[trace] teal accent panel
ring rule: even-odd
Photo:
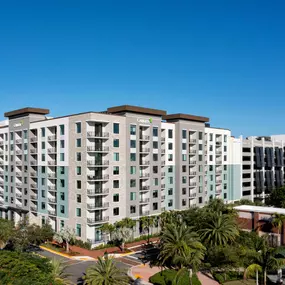
[[[213,199],[217,196],[215,195],[216,187],[215,180],[216,176],[215,176],[216,174],[215,169],[216,165],[213,165],[213,171],[211,171],[209,170],[210,165],[208,165],[207,176],[207,196],[212,198]],[[213,181],[210,180],[211,176],[213,176]],[[212,191],[211,189],[212,187]]]
[[[68,176],[68,171],[69,171],[68,167],[63,167],[64,171],[64,174],[61,173],[61,167],[57,167],[57,216],[63,218],[68,218],[68,181],[69,183]],[[64,187],[61,186],[61,180],[64,180]],[[61,199],[61,193],[64,193],[64,200]],[[61,212],[61,206],[65,207],[64,208],[64,213]]]
[[[47,176],[47,167],[45,167],[45,173],[42,172],[42,166],[38,166],[38,212],[43,214],[47,214],[48,213],[48,209],[47,196],[48,196],[47,189],[47,181],[48,183]],[[42,209],[42,203],[45,203],[45,209]],[[43,189],[45,193],[45,197],[42,196],[42,191]],[[44,179],[45,184],[42,184],[42,179]]]
[[[175,206],[175,190],[176,192],[175,185],[175,167],[173,164],[173,172],[171,173],[168,172],[168,169],[170,165],[166,165],[165,168],[165,199],[164,203],[165,209],[166,211],[170,210],[174,210]],[[168,194],[168,189],[171,188],[173,189],[173,194],[171,195]],[[169,182],[169,178],[172,177],[173,177],[173,184],[170,184]],[[171,207],[169,207],[169,200],[172,200],[173,202]]]
[[[229,178],[229,184],[228,199],[231,200],[240,200],[241,198],[241,187],[242,189],[241,180],[241,165],[239,164],[235,165],[229,165],[229,174],[228,172]]]

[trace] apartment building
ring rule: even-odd
[[[57,231],[66,226],[74,228],[78,237],[83,240],[88,240],[93,244],[102,242],[100,227],[105,222],[113,223],[126,217],[137,220],[142,216],[157,215],[166,210],[180,210],[195,206],[202,206],[215,196],[228,201],[234,200],[241,184],[234,179],[241,167],[231,150],[238,145],[233,139],[229,130],[209,127],[209,118],[184,114],[167,114],[166,111],[125,105],[109,108],[103,112],[89,112],[54,118],[48,117],[49,109],[25,108],[5,113],[7,120],[0,128],[0,215],[5,218],[17,221],[25,216],[29,217],[30,221],[41,225],[48,222]],[[136,234],[140,234],[138,224]]]

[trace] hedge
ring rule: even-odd
[[[157,285],[171,285],[172,283],[172,281],[175,277],[177,273],[177,271],[175,270],[170,270],[168,269],[161,272],[159,272],[150,277],[149,280],[152,284]],[[186,269],[185,272],[182,273],[178,283],[178,285],[183,285],[190,284],[189,273]],[[195,285],[201,285],[201,283],[197,277],[196,273],[195,275],[194,273],[192,279],[192,284]]]

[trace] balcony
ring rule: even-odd
[[[38,200],[38,195],[30,195],[30,199],[33,200]]]
[[[165,149],[161,149],[161,154],[165,154]]]
[[[22,177],[22,172],[17,172],[14,174],[18,177]]]
[[[140,211],[139,215],[140,213],[140,216],[148,216],[150,213],[151,212],[146,210],[144,211]]]
[[[22,139],[18,139],[14,142],[17,144],[21,144],[22,143]]]
[[[216,164],[222,164],[222,160],[216,160]]]
[[[197,175],[196,171],[192,172],[189,172],[189,176],[196,176]]]
[[[101,189],[87,189],[87,195],[91,196],[95,195],[93,196],[98,195],[108,195],[109,193],[109,188],[105,188]]]
[[[4,155],[4,151],[1,150],[0,152],[0,156],[3,156]]]
[[[30,165],[34,165],[34,166],[38,164],[37,160],[30,160]]]
[[[30,176],[33,177],[37,177],[37,172],[33,171],[34,172],[30,172]]]
[[[164,189],[165,188],[165,184],[161,184],[161,188]]]
[[[18,187],[22,187],[22,183],[17,182],[16,184],[15,182],[15,186]]]
[[[56,165],[56,161],[48,161],[48,165],[51,166],[52,166]]]
[[[0,186],[4,186],[4,181],[0,181]]]
[[[56,190],[56,186],[50,185],[48,187],[49,192],[50,191],[55,191]]]
[[[189,153],[191,155],[195,155],[197,153],[196,150],[190,150]]]
[[[87,152],[107,152],[109,151],[109,147],[107,146],[87,146]]]
[[[222,182],[222,180],[216,180],[216,184],[221,184]]]
[[[216,151],[216,155],[221,155],[222,153],[222,151]]]
[[[189,186],[192,187],[196,187],[197,183],[196,185],[196,182],[193,182],[189,183]]]
[[[56,173],[48,173],[48,178],[52,179],[56,179],[57,177]]]
[[[191,165],[196,165],[196,160],[190,160],[189,163]]]
[[[57,152],[56,148],[48,148],[47,150],[49,154],[56,154]]]
[[[107,174],[103,174],[105,175],[87,175],[87,180],[107,180],[109,179],[109,175]]]
[[[30,151],[31,154],[37,154],[38,151],[37,148],[31,148]]]
[[[161,200],[164,201],[165,200],[165,196],[163,196],[165,195],[161,196]]]
[[[22,165],[22,161],[18,160],[16,160],[15,163],[16,165],[21,166]],[[1,165],[1,161],[0,163]]]
[[[144,204],[145,204],[149,203],[150,199],[148,198],[142,198],[144,199],[140,199],[139,203]]]
[[[165,166],[165,161],[161,161],[161,166]]]
[[[140,176],[140,178],[149,178],[150,177],[150,173],[141,173]]]
[[[21,199],[22,197],[22,193],[16,193],[16,198],[17,198]]]
[[[222,190],[217,190],[215,191],[216,195],[220,195],[222,192]]]
[[[51,203],[56,204],[57,203],[57,199],[55,198],[48,198],[48,202]]]
[[[37,136],[32,136],[31,138],[30,136],[30,141],[33,142],[37,142]]]
[[[92,160],[88,160],[87,163],[88,166],[105,166],[109,165],[109,160],[96,161]]]
[[[161,176],[164,177],[165,177],[165,172],[161,172]]]
[[[38,208],[35,206],[31,206],[30,209],[31,211],[36,212],[38,211]]]
[[[30,184],[30,188],[33,189],[37,189],[37,184]]]
[[[150,161],[146,160],[144,161],[140,161],[140,165],[150,165]]]
[[[150,136],[148,135],[140,135],[140,140],[145,141],[149,141],[150,140]]]
[[[90,210],[94,210],[102,208],[108,208],[109,206],[109,202],[101,202],[103,203],[91,204],[87,204],[87,209]]]
[[[0,141],[0,146],[4,145],[4,141]]]
[[[93,224],[98,223],[107,222],[109,221],[109,217],[107,216],[103,217],[99,217],[91,218],[87,218],[87,223],[89,224]]]
[[[48,214],[52,216],[56,216],[56,211],[54,210],[48,210]]]
[[[216,170],[216,175],[220,175],[222,172],[222,170]]]
[[[4,175],[4,171],[0,171],[0,176],[3,176]]]
[[[91,138],[95,137],[93,138],[109,138],[109,132],[87,132],[87,137]]]
[[[216,146],[218,146],[222,145],[222,142],[220,141],[216,141]]]
[[[191,144],[196,144],[197,140],[195,139],[190,139],[189,142]]]
[[[161,137],[161,142],[165,142],[165,137]]]
[[[145,191],[150,189],[150,186],[140,186],[140,191]]]
[[[196,193],[193,193],[189,195],[189,198],[192,199],[196,198]]]
[[[16,155],[22,155],[23,151],[21,150],[16,150],[15,154],[16,152]]]
[[[149,153],[150,152],[150,148],[140,148],[140,152],[143,153]]]
[[[52,136],[48,136],[48,141],[56,141],[57,138],[56,135],[50,135]]]

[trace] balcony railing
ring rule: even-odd
[[[150,173],[141,173],[140,176],[140,178],[146,178],[150,177]]]
[[[16,198],[22,198],[22,193],[16,193]]]
[[[148,198],[143,198],[142,200],[141,198],[139,202],[142,203],[149,203],[150,199]]]
[[[57,201],[57,199],[55,198],[48,198],[48,202],[51,203],[56,203]]]
[[[92,210],[94,210],[100,208],[108,208],[109,206],[109,202],[101,202],[103,203],[91,204],[87,204],[87,209]]]
[[[216,151],[216,155],[221,155],[222,153],[222,151]]]
[[[4,145],[4,141],[0,141],[0,146]]]
[[[35,154],[39,151],[35,148],[31,148],[30,151],[31,154]]]
[[[197,140],[195,139],[191,139],[188,141],[192,144],[195,144]]]
[[[196,176],[197,173],[195,171],[193,172],[189,172],[189,175],[192,176]]]
[[[22,150],[16,150],[15,154],[16,152],[16,155],[22,155],[23,151],[22,153]]]
[[[222,164],[222,160],[216,160],[216,164]]]
[[[90,180],[105,180],[109,179],[109,175],[107,174],[103,174],[105,175],[87,175],[87,179]]]
[[[216,184],[221,184],[222,182],[222,180],[216,180]]]
[[[87,137],[93,137],[104,138],[108,138],[109,136],[109,132],[87,132]]]
[[[222,190],[216,190],[216,192],[215,190],[216,194],[221,194],[222,192]]]
[[[33,200],[38,200],[38,196],[36,195],[30,195],[30,199]]]
[[[146,160],[144,161],[140,161],[140,165],[150,165],[150,161]]]
[[[20,172],[16,172],[15,175],[19,177],[23,176],[22,175],[22,173]]]
[[[48,136],[48,141],[55,141],[57,139],[56,136],[57,135],[50,135],[52,136]]]
[[[52,191],[56,190],[56,186],[49,185],[48,188],[48,190]]]
[[[196,182],[192,182],[190,183],[189,184],[190,187],[194,187],[198,184]]]
[[[48,173],[48,178],[54,178],[54,180],[57,176],[56,173]]]
[[[37,160],[30,160],[30,165],[37,165],[38,164]]]
[[[52,166],[55,165],[56,165],[56,161],[48,161],[48,165]]]
[[[37,137],[36,136],[32,136],[31,138],[30,136],[30,141],[33,142],[37,142]]]
[[[37,184],[30,184],[30,188],[34,188],[37,189]]]
[[[37,212],[38,210],[39,209],[35,206],[31,206],[30,209],[32,211]]]
[[[150,188],[150,186],[140,186],[140,190],[149,190]]]
[[[48,153],[51,153],[49,154],[53,153],[57,153],[57,152],[56,148],[48,148]]]
[[[196,165],[196,160],[190,160],[189,163],[191,165]]]
[[[4,171],[0,171],[0,176],[3,176],[4,175]]]
[[[165,137],[161,137],[161,142],[165,142]]]
[[[165,195],[163,195],[162,197],[161,195],[161,200],[165,200]]]
[[[22,143],[22,139],[18,139],[14,142],[17,144],[21,144]]]
[[[164,177],[165,176],[165,172],[161,172],[161,176]]]
[[[140,140],[150,141],[148,140],[150,140],[150,136],[148,135],[140,135]]]
[[[140,211],[140,215],[143,216],[148,216],[150,213],[150,211]]]
[[[104,217],[88,218],[87,219],[87,223],[90,224],[105,222],[108,222],[109,221],[109,217],[108,216],[104,216]]]
[[[190,150],[189,152],[192,156],[192,154],[195,155],[197,153],[196,150]]]
[[[30,176],[32,177],[36,177],[37,176],[37,172],[30,172]]]
[[[165,189],[163,188],[165,188],[165,184],[161,184],[161,188]]]
[[[17,182],[16,184],[15,182],[16,187],[22,187],[22,183]]]
[[[87,151],[92,152],[107,152],[109,151],[109,147],[107,146],[87,146]]]
[[[92,160],[88,160],[87,163],[88,166],[96,166],[109,165],[109,160],[96,161]]]
[[[102,189],[96,189],[98,190],[94,189],[87,189],[87,194],[91,196],[94,195],[100,195],[109,194],[109,188],[104,188]]]
[[[15,160],[15,164],[19,166],[22,165],[22,161],[17,160],[16,162]],[[1,165],[1,161],[0,163]]]
[[[196,198],[196,193],[193,193],[188,196],[193,199]]]
[[[48,210],[48,214],[54,216],[56,216],[56,211],[54,210]]]
[[[161,161],[161,166],[164,166],[165,165],[165,161]]]
[[[140,148],[140,152],[146,153],[150,152],[150,148]]]

